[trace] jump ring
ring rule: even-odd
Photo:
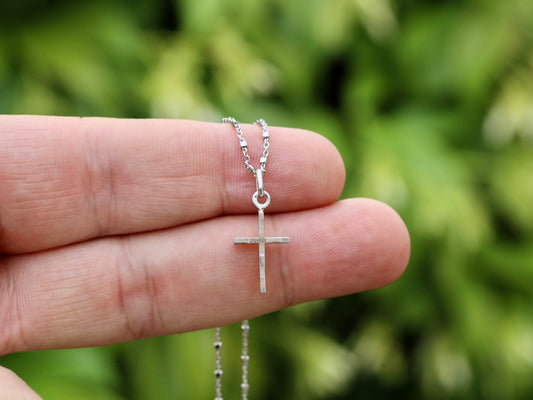
[[[265,202],[260,204],[258,200],[259,194],[257,190],[253,195],[252,198],[253,204],[260,210],[265,209],[270,203],[270,196],[268,192],[266,191],[264,191],[264,195],[266,198]]]

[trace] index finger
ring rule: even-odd
[[[127,120],[121,119],[26,116],[0,116],[0,252],[16,253],[42,250],[101,236],[156,230],[226,214],[253,212],[251,197],[255,189],[254,178],[246,172],[239,144],[231,125],[179,120]],[[271,128],[271,153],[264,184],[274,199],[268,211],[293,211],[329,204],[338,198],[344,183],[344,170],[342,160],[333,145],[321,136],[307,131],[285,128]],[[243,125],[252,161],[258,159],[262,150],[261,128]]]

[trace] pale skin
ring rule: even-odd
[[[408,262],[410,245],[407,229],[399,216],[387,205],[370,199],[337,200],[344,186],[345,173],[342,159],[334,146],[320,135],[303,130],[271,127],[271,154],[264,180],[272,199],[265,216],[265,230],[271,236],[290,236],[290,244],[266,246],[268,293],[259,293],[257,247],[233,245],[235,236],[257,236],[257,211],[250,200],[256,186],[252,176],[246,172],[238,143],[231,125],[177,120],[133,120],[23,116],[0,116],[0,344],[0,355],[28,350],[98,346],[225,325],[311,300],[334,297],[382,287],[400,277]],[[41,398],[13,373],[0,367],[0,398],[32,400]],[[257,164],[262,145],[261,128],[243,124],[252,159]]]

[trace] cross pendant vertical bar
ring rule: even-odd
[[[259,250],[259,257],[260,293],[266,293],[266,259],[265,252],[267,243],[289,243],[289,237],[265,237],[264,228],[264,214],[263,207],[258,207],[258,237],[236,238],[234,240],[234,244],[258,244]]]
[[[266,247],[264,231],[264,212],[261,208],[258,212],[258,236],[259,242],[258,240],[259,252],[259,259],[260,291],[262,293],[266,293],[266,282],[265,263],[266,259],[265,254]]]

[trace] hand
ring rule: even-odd
[[[268,236],[290,236],[290,244],[267,246],[267,294],[259,293],[257,246],[234,246],[233,237],[257,235],[257,212],[250,199],[255,189],[254,177],[246,172],[232,125],[172,120],[129,120],[24,116],[1,116],[0,121],[0,249],[2,253],[0,271],[0,355],[27,350],[97,346],[224,325],[314,299],[338,296],[380,287],[393,281],[403,272],[409,257],[409,235],[399,216],[389,206],[367,199],[353,199],[336,202],[344,183],[344,168],[337,150],[320,135],[295,129],[271,128],[271,149],[264,186],[272,196],[265,223]],[[0,370],[0,398],[37,399],[38,395],[7,370]],[[262,140],[259,127],[243,126],[253,162],[260,157]]]

